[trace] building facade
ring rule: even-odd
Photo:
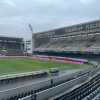
[[[24,43],[22,38],[6,37],[0,36],[0,54],[3,55],[17,55],[15,56],[19,55],[23,55],[24,49]]]

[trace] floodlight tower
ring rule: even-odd
[[[28,24],[29,30],[30,28],[31,36],[31,42],[32,54],[34,50],[34,45],[33,32],[33,28],[31,24]]]
[[[33,33],[33,29],[31,24],[28,25],[31,32],[32,33]]]

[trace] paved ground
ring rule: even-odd
[[[31,80],[32,79],[19,81],[18,82],[10,84],[4,85],[0,85],[0,91],[4,91],[9,89],[16,88],[20,86],[21,88],[21,86],[30,84],[44,80],[49,79],[51,77],[50,76],[43,78],[39,78]],[[80,70],[66,70],[68,71],[61,72],[60,75],[68,74],[73,73],[78,71]]]

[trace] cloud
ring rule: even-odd
[[[29,35],[28,33],[30,32],[28,28],[28,24],[32,24],[33,27],[35,32],[39,31],[43,31],[53,29],[59,27],[67,26],[73,24],[82,23],[80,22],[85,22],[93,20],[98,19],[100,18],[100,8],[99,3],[100,5],[100,0],[0,0],[0,33],[7,33],[10,37],[11,35],[16,36],[22,36],[23,33],[23,37],[28,37]],[[19,33],[21,34],[18,34]]]
[[[80,0],[81,3],[85,5],[92,4],[97,0]]]
[[[4,0],[3,2],[9,6],[14,7],[16,7],[16,4],[11,0]]]

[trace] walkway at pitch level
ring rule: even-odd
[[[38,78],[30,81],[25,82],[26,80],[25,81],[20,83],[12,84],[5,86],[1,86],[0,90],[3,90],[1,91],[0,91],[1,95],[0,93],[0,98],[4,97],[3,98],[2,100],[18,100],[18,98],[32,94],[33,94],[33,92],[34,88],[30,88],[32,89],[29,88],[28,90],[28,87],[34,87],[34,85],[38,85],[39,83],[43,83],[44,82],[50,80],[50,84],[51,82],[51,78],[58,78],[59,79],[61,77],[66,77],[64,76],[69,77],[63,80],[60,80],[62,84],[62,81],[68,81],[74,78],[75,76],[73,75],[76,75],[76,76],[82,74],[80,72],[80,70],[72,70],[74,71],[70,70],[72,71],[64,71],[63,73],[61,72],[60,71],[59,75],[55,76],[50,76],[42,78]],[[35,89],[38,91],[39,90],[40,92],[41,89],[45,89],[40,86],[42,88],[38,89],[39,88],[38,86],[37,90],[35,86]],[[44,83],[44,85],[42,84],[44,87],[45,83]],[[8,96],[8,92],[10,95]],[[46,87],[50,86],[48,85],[49,86],[45,86]],[[77,75],[75,74],[77,73]],[[59,82],[58,84],[60,84]],[[16,89],[16,93],[15,91]],[[6,91],[7,93],[5,93]],[[7,95],[8,97],[6,97]],[[84,71],[83,72],[84,74]],[[70,74],[72,75],[69,75]],[[50,85],[51,87],[51,84]],[[28,91],[25,91],[26,90]],[[15,99],[12,99],[13,98]]]
[[[67,93],[67,92],[63,94],[62,95],[52,99],[53,100],[100,100],[100,73],[99,73],[89,81],[83,84],[79,87]]]
[[[21,79],[17,80],[15,79],[15,81],[14,80],[10,82],[6,82],[6,83],[3,82],[3,83],[0,83],[0,91],[4,91],[9,89],[16,88],[20,86],[21,87],[21,86],[28,85],[28,84],[32,84],[32,83],[40,82],[40,81],[46,80],[51,78],[51,76],[47,75],[47,76],[37,77],[37,78],[34,78],[34,76],[33,77],[28,77],[24,79],[24,78],[21,80]],[[64,71],[59,73],[59,76],[68,75],[72,73],[74,73],[80,71],[80,70],[68,70],[68,71]],[[53,76],[52,77],[53,77]],[[4,83],[4,84],[3,83]]]

